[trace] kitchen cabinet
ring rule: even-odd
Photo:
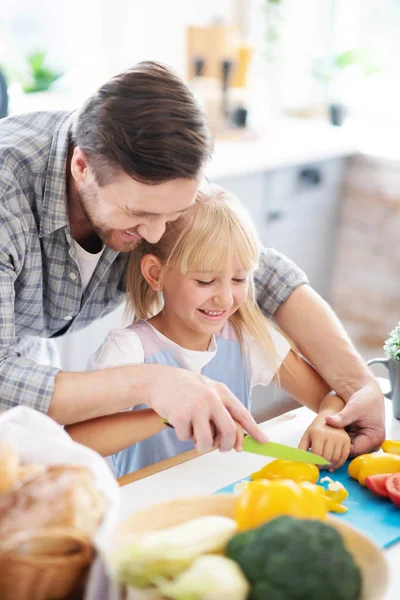
[[[400,222],[400,155],[390,154],[391,146],[382,149],[382,154],[360,155],[352,157],[346,170],[344,191],[339,216],[339,233],[333,281],[332,305],[346,328],[352,340],[365,359],[383,355],[383,345],[390,331],[394,328],[400,317],[400,246],[399,242]],[[388,372],[382,367],[373,370],[386,376]]]
[[[311,284],[325,299],[329,300],[336,234],[338,211],[343,173],[344,159],[338,158],[314,163],[290,167],[244,176],[216,179],[215,182],[235,193],[245,205],[254,221],[261,241],[266,246],[276,248],[293,260],[307,273]]]

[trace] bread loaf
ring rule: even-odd
[[[84,532],[90,537],[94,534],[104,514],[107,502],[103,495],[96,488],[91,471],[84,466],[58,465],[47,467],[45,471],[22,483],[18,486],[0,497],[0,540],[7,538],[16,532],[32,530],[44,527],[56,526],[76,528]]]

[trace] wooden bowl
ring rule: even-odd
[[[208,515],[220,515],[233,518],[236,497],[230,494],[217,494],[207,496],[189,497],[157,504],[135,513],[121,524],[117,531],[116,538],[117,543],[123,542],[124,538],[129,534],[150,532],[177,525],[185,521]],[[360,600],[381,600],[384,596],[388,586],[388,568],[383,553],[371,540],[355,529],[333,517],[329,517],[327,522],[338,530],[342,537],[346,546],[353,556],[362,573],[362,592]],[[129,593],[129,599],[136,600],[146,597],[146,592],[131,589]]]
[[[93,549],[90,542],[85,534],[77,529],[61,528],[46,528],[16,534],[6,541],[0,544],[0,599],[5,600],[60,600],[66,598],[79,584],[91,561],[93,554]]]

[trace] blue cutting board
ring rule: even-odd
[[[345,486],[349,493],[349,497],[345,500],[344,504],[348,507],[348,511],[343,514],[335,514],[334,516],[353,526],[361,531],[367,536],[371,538],[377,545],[386,548],[400,540],[400,508],[397,507],[388,499],[378,497],[369,490],[350,477],[347,472],[348,462],[342,467],[331,474],[324,470],[321,474],[321,478],[328,476],[335,480],[339,481]],[[237,482],[236,482],[217,491],[216,493],[232,493],[233,489]],[[238,481],[249,480],[248,477]]]

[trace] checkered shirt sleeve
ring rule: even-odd
[[[259,267],[255,275],[255,284],[257,300],[262,311],[267,317],[272,317],[281,304],[283,304],[294,290],[301,285],[308,283],[308,279],[305,273],[292,261],[287,257],[274,249],[268,248],[264,248],[261,253]]]

